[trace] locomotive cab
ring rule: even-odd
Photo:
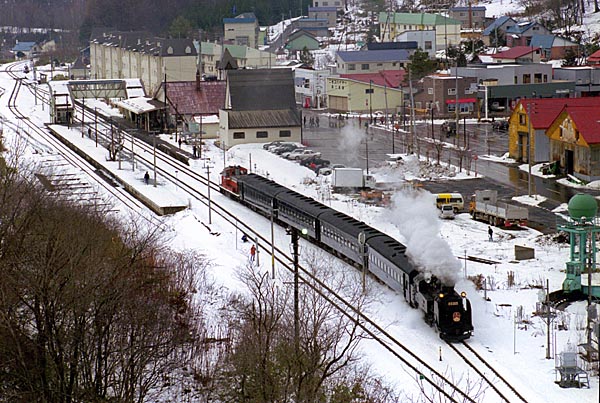
[[[232,198],[239,199],[239,190],[237,178],[248,173],[247,169],[243,167],[238,165],[239,166],[230,166],[225,168],[221,173],[221,181],[220,185],[221,193],[225,194]]]

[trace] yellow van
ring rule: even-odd
[[[452,205],[454,212],[457,213],[464,209],[464,199],[460,193],[441,193],[436,195],[436,205],[439,210],[443,205]]]

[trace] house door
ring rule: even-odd
[[[518,132],[517,155],[517,160],[518,160],[522,162],[527,162],[528,150],[528,134],[525,132]]]
[[[565,172],[568,174],[573,174],[574,170],[574,152],[571,150],[565,150]]]

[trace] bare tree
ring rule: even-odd
[[[124,227],[119,221],[106,219],[105,211],[83,207],[55,196],[51,196],[36,183],[21,178],[18,170],[5,169],[0,186],[0,200],[4,201],[0,217],[0,354],[3,358],[0,381],[4,401],[47,401],[58,402],[101,401],[113,398],[129,402],[142,402],[150,393],[159,392],[163,385],[163,375],[183,365],[181,351],[191,344],[198,330],[193,300],[198,289],[194,280],[197,272],[202,270],[203,257],[197,255],[165,252],[156,228],[144,231],[134,226]]]

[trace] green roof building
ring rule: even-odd
[[[391,42],[396,41],[397,36],[405,31],[424,30],[435,30],[436,34],[436,50],[440,50],[445,49],[450,46],[454,46],[460,44],[460,38],[461,25],[460,21],[439,14],[417,13],[396,13],[380,12],[379,16],[380,34],[381,42]]]

